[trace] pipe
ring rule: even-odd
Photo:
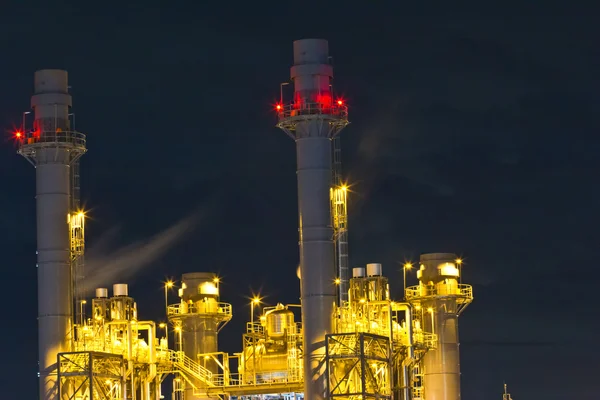
[[[413,326],[412,325],[413,317],[412,306],[408,303],[394,303],[392,307],[399,311],[404,310],[405,314],[405,324],[407,328],[408,346],[408,358],[404,360],[402,365],[403,373],[403,382],[404,400],[410,400],[410,392],[409,369],[414,360]]]

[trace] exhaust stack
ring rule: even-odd
[[[328,41],[320,39],[307,39],[294,42],[294,64],[291,68],[291,78],[294,84],[294,98],[291,103],[278,105],[278,126],[296,142],[298,194],[302,312],[304,355],[304,394],[306,400],[320,400],[325,398],[326,385],[325,364],[325,335],[332,332],[332,316],[336,297],[335,276],[335,258],[330,202],[330,190],[332,183],[332,139],[348,124],[347,109],[342,102],[334,101],[330,84],[334,68],[329,64]]]
[[[57,400],[58,392],[58,384],[55,373],[58,353],[69,351],[72,343],[73,301],[74,278],[71,269],[72,254],[69,223],[72,216],[72,203],[71,187],[73,177],[71,168],[86,151],[85,142],[85,135],[72,131],[69,119],[69,109],[73,101],[68,91],[68,75],[66,71],[58,70],[42,70],[35,73],[35,93],[31,99],[31,104],[35,117],[32,129],[26,130],[25,113],[23,131],[17,135],[20,153],[36,168],[37,259],[38,279],[38,344],[39,352],[40,400]]]

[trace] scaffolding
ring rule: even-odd
[[[82,399],[93,400],[122,400],[125,395],[125,359],[120,355],[98,352],[70,352],[58,354],[58,371],[59,391],[58,398],[62,400],[78,400]]]
[[[391,376],[390,365],[391,349],[389,337],[367,333],[353,333],[331,334],[326,336],[327,348],[326,346],[327,390],[330,399],[391,399]]]

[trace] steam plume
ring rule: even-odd
[[[95,288],[108,286],[117,280],[122,281],[132,277],[145,267],[156,261],[174,246],[183,236],[194,228],[201,218],[201,212],[196,212],[189,216],[185,217],[164,231],[155,235],[151,238],[130,244],[109,252],[107,251],[109,242],[115,237],[117,229],[112,229],[98,242],[98,246],[91,248],[86,257],[85,274],[83,285],[78,285],[81,296],[89,296]]]

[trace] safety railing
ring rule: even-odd
[[[188,357],[182,352],[170,351],[169,353],[172,363],[177,367],[183,372],[189,374],[193,378],[198,380],[202,383],[208,386],[215,386],[213,382],[213,376],[212,372],[199,364]]]
[[[209,315],[220,316],[229,319],[232,317],[232,305],[227,303],[205,302],[207,303],[185,304],[181,304],[171,305],[167,307],[168,316],[178,316]]]
[[[51,147],[49,146],[69,147],[85,149],[86,145],[86,138],[85,134],[76,131],[62,130],[59,129],[55,131],[32,131],[21,133],[22,136],[17,138],[20,148],[24,150],[30,147]]]
[[[456,285],[445,285],[440,288],[434,285],[422,285],[407,287],[405,290],[405,295],[407,300],[420,299],[418,298],[434,297],[441,296],[456,297],[468,301],[472,301],[473,297],[473,290],[471,285],[458,284]]]
[[[333,104],[321,103],[292,103],[290,104],[282,105],[278,106],[278,117],[280,122],[290,119],[301,117],[316,115],[321,115],[343,120],[347,120],[348,116],[348,110],[347,106],[334,103]]]

